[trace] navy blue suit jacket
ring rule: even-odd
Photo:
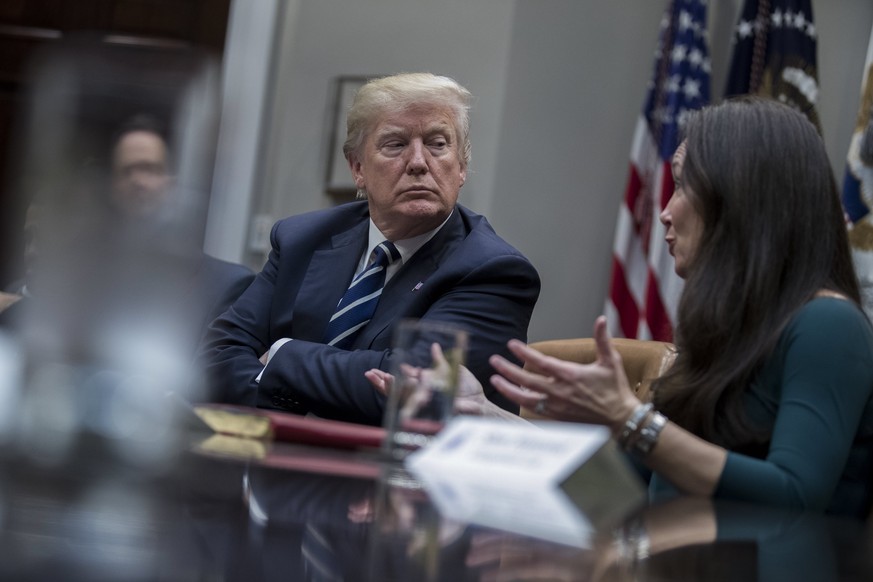
[[[497,235],[485,218],[458,205],[446,225],[387,282],[374,316],[356,338],[351,351],[324,345],[325,328],[352,278],[367,243],[369,218],[367,202],[357,202],[291,217],[276,223],[271,234],[272,251],[261,273],[237,301],[207,331],[203,354],[217,400],[304,413],[310,411],[322,417],[372,424],[381,424],[385,400],[368,382],[363,373],[372,367],[390,371],[393,324],[406,317],[452,323],[471,332],[467,364],[483,385],[490,399],[511,410],[514,406],[491,388],[488,378],[493,371],[486,360],[494,353],[509,356],[505,343],[512,338],[526,339],[528,324],[541,287],[538,273],[527,259]],[[291,338],[264,368],[258,359],[280,338]],[[264,370],[259,383],[254,380]]]
[[[204,254],[196,270],[196,276],[199,283],[198,303],[202,312],[202,321],[198,329],[205,331],[209,323],[224,312],[242,293],[251,283],[255,277],[255,273],[246,266],[218,259],[209,255]]]

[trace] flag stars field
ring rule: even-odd
[[[700,97],[700,82],[693,79],[687,79],[684,85],[683,90],[685,95],[688,100],[692,100],[696,99]]]
[[[737,33],[739,38],[743,39],[751,37],[753,33],[753,23],[749,21],[741,21],[737,27]]]
[[[689,29],[694,29],[694,21],[692,15],[686,11],[680,11],[679,25],[679,29],[681,33]]]

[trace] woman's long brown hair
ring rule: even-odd
[[[742,396],[767,356],[771,354],[783,329],[796,312],[822,288],[836,291],[859,303],[859,288],[851,258],[841,204],[824,145],[815,127],[800,113],[778,102],[746,97],[701,110],[691,117],[686,127],[687,152],[682,177],[704,225],[702,238],[693,258],[678,309],[675,339],[679,355],[671,370],[653,384],[656,406],[675,422],[703,438],[729,448],[770,439],[750,424],[743,413]]]

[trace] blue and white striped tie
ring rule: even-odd
[[[326,344],[346,349],[351,346],[357,333],[369,322],[374,313],[384,286],[387,267],[400,259],[400,254],[392,242],[384,241],[373,249],[371,262],[352,282],[349,288],[341,299],[325,333]]]

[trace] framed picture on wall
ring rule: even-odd
[[[337,204],[353,200],[356,195],[356,188],[345,158],[342,151],[342,147],[346,136],[346,114],[352,103],[357,90],[370,78],[361,76],[341,76],[334,79],[333,84],[334,99],[330,115],[329,149],[327,160],[325,191]]]

